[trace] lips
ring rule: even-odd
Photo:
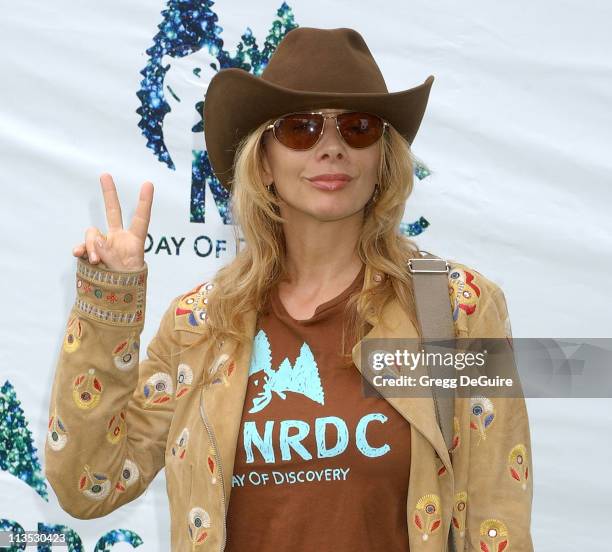
[[[308,178],[312,181],[316,180],[319,181],[341,181],[339,180],[347,181],[351,179],[349,175],[345,173],[328,173],[322,174]]]
[[[320,189],[331,190],[335,190],[343,188],[352,178],[351,176],[344,173],[328,173],[314,176],[308,178],[314,186]]]

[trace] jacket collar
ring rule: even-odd
[[[396,393],[400,396],[395,396],[382,392],[381,396],[386,400],[429,441],[448,470],[452,473],[450,454],[447,450],[441,430],[436,419],[434,401],[429,387],[419,387],[419,397],[401,395],[409,395],[409,393]],[[413,353],[418,351],[417,343],[418,333],[407,313],[398,300],[394,297],[383,309],[380,322],[375,324],[369,332],[353,347],[352,358],[355,365],[366,380],[369,376],[362,371],[361,350],[364,340],[376,338],[393,339],[403,339],[401,345]],[[424,372],[417,368],[413,374],[416,378]]]

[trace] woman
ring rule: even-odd
[[[435,417],[432,397],[390,397],[363,392],[359,350],[364,337],[420,337],[407,260],[419,256],[417,246],[398,232],[415,169],[410,147],[422,119],[433,77],[407,91],[390,94],[364,40],[355,30],[298,28],[287,33],[260,78],[234,68],[219,72],[209,84],[204,111],[207,147],[216,176],[231,192],[234,217],[247,246],[211,279],[172,299],[145,358],[138,364],[139,337],[144,323],[147,267],[143,252],[154,192],[151,183],[144,183],[131,229],[123,229],[119,201],[110,175],[101,176],[109,228],[106,236],[93,227],[72,253],[78,257],[77,298],[70,316],[52,391],[45,471],[64,509],[81,520],[103,516],[140,495],[163,466],[166,471],[174,550],[481,550],[531,550],[530,521],[532,490],[530,435],[524,399],[456,399],[454,445],[448,451]],[[504,293],[496,284],[471,268],[453,261],[448,277],[456,336],[511,338]]]

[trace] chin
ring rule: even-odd
[[[311,217],[321,221],[329,221],[340,220],[354,215],[359,212],[363,211],[366,199],[363,203],[355,203],[354,198],[342,197],[340,195],[324,197],[308,197],[306,193],[302,195],[294,198],[292,197],[289,202],[285,197],[284,201],[292,210]]]
[[[333,205],[322,207],[323,206],[316,207],[308,211],[309,214],[318,220],[323,221],[332,221],[344,219],[352,216],[361,209],[352,206]]]

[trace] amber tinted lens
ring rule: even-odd
[[[349,146],[356,148],[362,148],[367,147],[375,143],[382,135],[384,128],[384,121],[379,117],[372,114],[357,112],[349,112],[338,115],[337,120],[340,133]]]
[[[276,137],[281,143],[290,148],[299,150],[311,148],[317,141],[322,129],[324,118],[318,114],[290,114],[276,121],[274,127],[274,132]]]

